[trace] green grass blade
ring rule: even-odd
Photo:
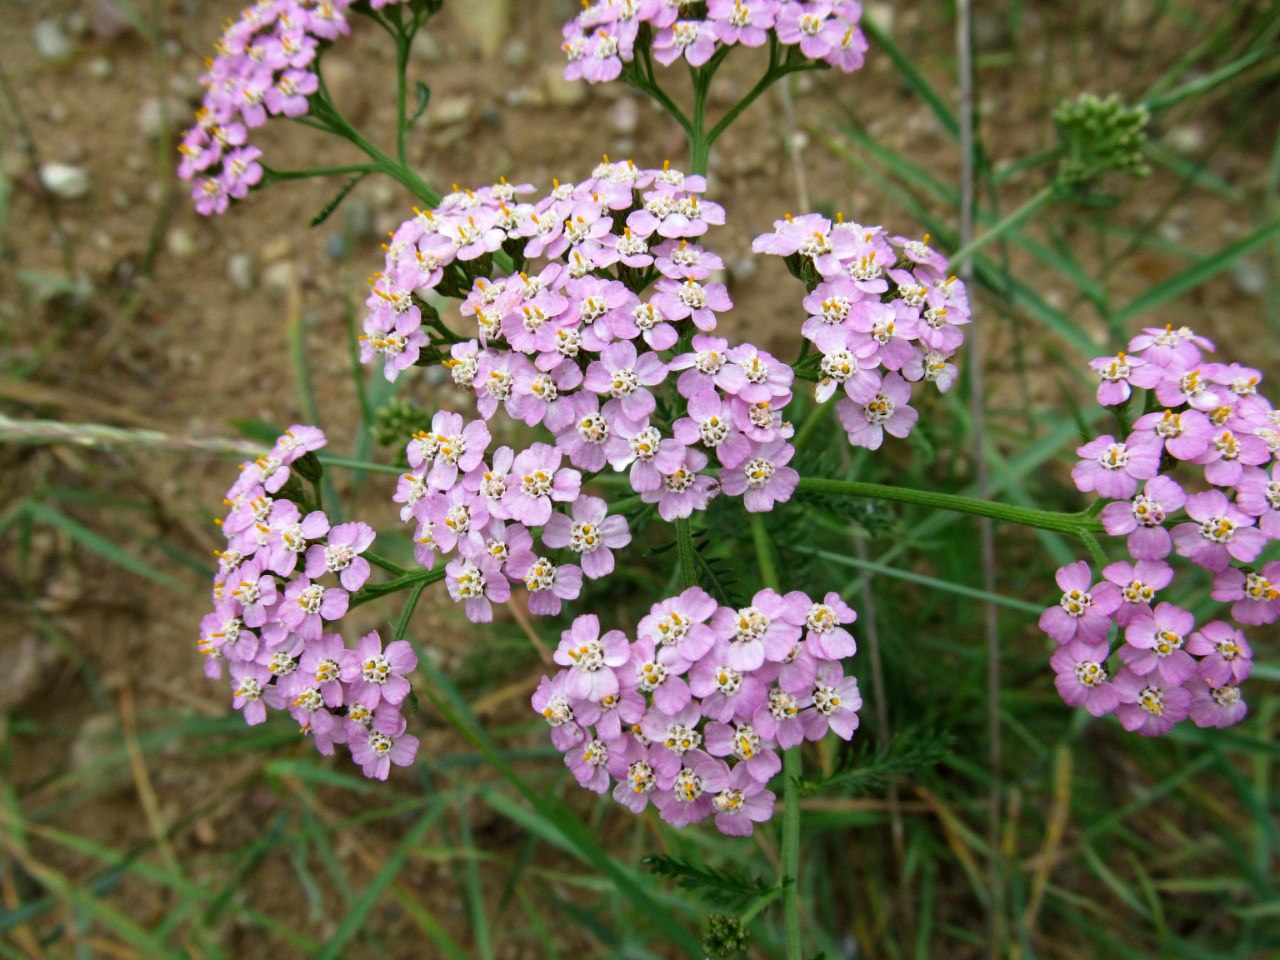
[[[396,877],[412,849],[418,844],[443,813],[445,805],[438,801],[419,817],[387,859],[382,868],[364,889],[356,903],[343,919],[335,932],[317,956],[317,960],[339,960],[343,955],[343,949],[364,923],[368,914],[387,887]]]
[[[959,139],[959,124],[946,99],[936,92],[916,67],[914,61],[892,41],[888,34],[881,30],[870,17],[862,18],[860,25],[874,49],[883,50],[910,86],[930,108],[945,131],[954,139]]]
[[[100,555],[125,570],[181,592],[189,592],[188,587],[152,565],[131,554],[109,539],[77,521],[36,501],[28,500],[25,509],[31,518],[45,523],[65,534],[85,548]]]
[[[635,911],[654,920],[668,916],[641,882],[607,852],[594,832],[557,799],[537,790],[521,777],[495,747],[487,732],[474,717],[466,701],[449,680],[425,655],[419,652],[419,663],[430,684],[422,689],[449,723],[486,757],[494,769],[515,788],[532,808],[539,824],[564,838],[573,854],[606,876]],[[682,925],[667,923],[662,930],[689,956],[701,958],[703,954],[700,940]]]
[[[484,887],[481,880],[477,858],[468,856],[463,869],[463,880],[467,906],[475,939],[476,948],[482,960],[493,960],[493,949],[485,907]],[[471,829],[469,815],[467,811],[471,798],[464,794],[458,800],[456,808],[463,846],[469,850],[474,848],[474,840]]]
[[[1265,242],[1280,231],[1280,220],[1276,220],[1261,227],[1245,237],[1232,243],[1210,256],[1202,259],[1169,278],[1155,285],[1123,307],[1116,313],[1116,322],[1121,323],[1139,314],[1151,310],[1180,295],[1202,284],[1227,269],[1237,260]]]
[[[1024,601],[930,576],[916,573],[872,561],[862,561],[855,557],[823,550],[818,550],[816,555],[834,564],[868,571],[875,574],[929,587],[939,591],[980,601],[992,602],[1004,607],[1025,613],[1038,615],[1044,610],[1043,605],[1036,605]]]

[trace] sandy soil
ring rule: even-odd
[[[232,419],[292,423],[303,415],[287,352],[286,325],[303,324],[326,425],[340,447],[353,422],[343,304],[381,262],[378,239],[406,215],[411,202],[395,184],[365,182],[332,220],[311,231],[306,224],[334,192],[333,183],[284,184],[211,221],[198,217],[173,179],[167,134],[189,123],[200,65],[234,4],[161,1],[161,38],[142,37],[108,0],[10,0],[5,7],[0,59],[10,89],[3,117],[3,168],[12,191],[0,243],[0,409],[9,414],[152,428],[176,435],[230,436]],[[60,508],[177,578],[187,589],[174,591],[111,567],[67,536],[40,525],[25,559],[11,536],[0,545],[0,711],[60,734],[49,744],[9,731],[9,781],[28,807],[60,802],[47,820],[122,850],[151,835],[134,774],[82,802],[64,775],[86,769],[136,731],[144,735],[180,714],[215,717],[228,712],[222,687],[203,680],[195,650],[196,623],[206,604],[201,580],[178,556],[205,558],[218,541],[209,520],[235,468],[225,461],[57,448],[0,448],[0,502],[53,488]],[[486,19],[490,3],[457,5],[417,48],[412,69],[432,86],[434,118],[413,134],[411,153],[428,183],[579,178],[603,152],[651,164],[684,157],[678,129],[650,106],[622,88],[571,88],[559,81],[558,23],[575,3],[514,3],[520,14],[498,26]],[[954,145],[881,53],[874,51],[863,75],[798,83],[792,135],[779,97],[762,99],[712,155],[713,195],[729,212],[729,224],[713,242],[728,264],[738,309],[730,329],[776,346],[794,340],[800,299],[775,268],[749,261],[750,239],[798,204],[796,172],[785,146],[794,144],[812,203],[916,235],[922,230],[869,180],[824,145],[836,109],[849,109],[875,138],[950,184],[959,169]],[[1137,95],[1189,42],[1167,21],[1150,37],[1140,28],[1152,4],[1089,2],[1061,11],[1056,4],[1024,3],[1022,32],[1015,38],[1005,17],[980,19],[983,136],[996,163],[1026,156],[1053,143],[1047,112],[1063,95],[1083,88]],[[146,769],[159,820],[170,824],[196,812],[172,838],[172,849],[193,878],[211,881],[229,871],[221,852],[249,842],[286,802],[264,782],[242,789],[265,757],[208,758],[177,752],[152,759]],[[1138,228],[1161,212],[1158,237],[1209,252],[1253,230],[1246,207],[1227,194],[1181,186],[1162,173],[1108,213],[1116,224]],[[364,24],[326,60],[328,78],[348,116],[386,143],[394,111],[386,38]],[[1252,357],[1261,326],[1261,291],[1252,266],[1223,276],[1164,307],[1150,322],[1202,324],[1211,316],[1224,352]],[[1168,150],[1210,156],[1208,172],[1247,197],[1263,182],[1268,148],[1225,116],[1162,119],[1156,132]],[[923,4],[872,5],[923,72],[945,92],[952,55],[950,25]],[[988,299],[995,407],[1016,406],[1015,345],[1033,369],[1062,349]],[[318,937],[331,921],[310,914],[287,859],[272,856],[238,894]],[[273,167],[344,162],[348,154],[299,127],[273,123],[257,139]],[[1105,323],[1054,274],[1014,250],[1014,271],[1100,338]],[[411,868],[404,878],[463,937],[467,929],[447,862]],[[1110,284],[1119,303],[1185,265],[1177,256],[1146,249],[1129,258]],[[34,165],[54,161],[80,165],[93,187],[83,199],[57,201],[40,189]],[[427,609],[421,632],[454,663],[465,641],[450,610]],[[153,888],[128,880],[115,902],[144,925],[159,921],[167,903]],[[718,109],[748,88],[759,66],[749,56],[734,58],[717,90]],[[346,863],[386,852],[393,829],[353,833],[338,854]],[[32,37],[39,21],[55,21],[71,40],[68,57],[42,58]],[[38,846],[43,861],[74,879],[89,875],[90,863],[59,848]],[[241,958],[276,956],[258,936],[231,930],[224,945]],[[1013,178],[1001,191],[1006,210],[1040,185],[1035,178]],[[1064,243],[1092,235],[1084,215],[1056,218]],[[1099,266],[1124,245],[1075,249],[1086,271]],[[390,936],[408,920],[389,908],[370,919]],[[490,817],[482,843],[503,850],[503,825]],[[408,392],[428,408],[436,401],[421,377]],[[1057,379],[1033,376],[1031,390],[1057,393]],[[64,292],[72,282],[92,292],[79,304]],[[1209,21],[1230,4],[1202,2]],[[394,519],[385,503],[372,509],[380,523]],[[77,505],[73,492],[92,492],[97,502]]]

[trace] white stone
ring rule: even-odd
[[[502,60],[508,66],[515,68],[524,68],[529,64],[531,57],[528,45],[521,39],[517,37],[510,40],[504,47],[502,53]]]
[[[45,60],[66,60],[75,52],[72,42],[58,21],[50,19],[45,19],[37,22],[33,29],[32,33],[38,54]]]
[[[548,104],[555,106],[571,107],[581,104],[587,95],[587,84],[583,81],[570,81],[565,79],[563,75],[564,66],[558,63],[547,66],[543,72],[543,84]]]
[[[88,172],[82,167],[70,164],[55,162],[50,162],[42,165],[39,170],[39,177],[43,186],[57,197],[70,200],[82,198],[90,192],[91,184]]]
[[[432,102],[427,111],[426,118],[429,126],[436,128],[464,122],[472,115],[474,102],[472,97],[464,95],[440,98],[442,99]]]
[[[864,17],[886,35],[890,35],[893,30],[895,12],[893,4],[880,2],[866,4],[863,9]]]
[[[253,289],[255,281],[255,273],[253,260],[250,254],[243,252],[230,254],[227,261],[227,276],[229,281],[235,289],[241,292],[247,292]]]
[[[1232,269],[1234,280],[1237,287],[1242,293],[1252,296],[1259,296],[1266,290],[1267,284],[1266,272],[1258,261],[1250,256],[1238,261]]]
[[[461,34],[475,46],[484,58],[493,59],[501,49],[509,34],[511,15],[509,0],[467,0],[466,4],[448,5],[457,34]]]
[[[170,231],[166,239],[166,247],[169,252],[176,257],[185,259],[194,255],[198,249],[196,240],[190,232],[182,228],[176,228]]]
[[[636,97],[627,96],[619,99],[609,111],[610,124],[614,132],[625,137],[636,132],[640,117],[640,108]]]
[[[290,261],[285,260],[273,263],[267,267],[263,274],[263,284],[267,290],[276,295],[281,297],[285,296],[294,285],[296,272],[294,264]]]
[[[166,126],[171,130],[178,130],[189,117],[186,105],[176,98],[171,97],[165,102],[154,96],[143,101],[136,115],[137,128],[146,138],[156,138],[164,132]]]

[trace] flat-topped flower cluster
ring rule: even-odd
[[[951,360],[964,341],[963,326],[971,322],[966,286],[947,270],[947,259],[924,240],[889,235],[882,227],[867,228],[838,219],[835,223],[817,213],[775,221],[774,232],[755,239],[753,251],[786,258],[791,271],[805,281],[809,293],[802,303],[808,317],[801,328],[801,335],[820,352],[815,398],[820,404],[840,395],[836,411],[852,445],[878,450],[886,433],[904,439],[918,420],[918,412],[908,405],[912,382],[930,382],[946,393],[958,374]]]
[[[613,785],[612,798],[637,814],[652,802],[665,820],[680,827],[713,816],[716,827],[726,834],[747,835],[772,815],[775,796],[766,786],[782,767],[778,751],[824,737],[829,730],[847,741],[853,735],[862,703],[855,678],[845,676],[840,661],[855,654],[856,644],[846,627],[857,615],[833,592],[817,603],[798,590],[784,595],[766,588],[740,609],[718,605],[705,591],[695,587],[655,604],[638,625],[634,641],[617,629],[602,634],[596,615],[579,616],[563,634],[554,660],[566,669],[542,681],[531,702],[550,726],[552,740],[580,785],[603,795]]]
[[[186,132],[179,147],[182,156],[177,171],[181,179],[196,181],[191,194],[199,214],[208,215],[225,213],[231,201],[242,199],[263,179],[262,151],[248,143],[248,131],[263,125],[273,116],[301,117],[310,110],[308,98],[320,88],[315,66],[321,46],[351,32],[348,15],[355,0],[257,0],[243,10],[238,21],[229,21],[199,82],[207,89],[194,126]],[[373,10],[410,0],[371,0]]]
[[[625,63],[633,62],[641,29],[652,30],[651,57],[668,66],[682,58],[693,68],[707,63],[720,50],[737,45],[760,47],[772,38],[782,45],[797,47],[806,59],[823,62],[848,74],[862,67],[868,42],[858,26],[862,14],[861,5],[853,0],[834,2],[799,2],[795,0],[710,0],[704,4],[688,0],[599,0],[583,4],[584,9],[564,25],[564,50],[569,62],[565,70],[565,79],[604,82],[619,78]]]
[[[401,519],[415,522],[415,559],[426,568],[433,568],[438,555],[457,554],[446,566],[446,584],[451,597],[462,605],[472,622],[488,622],[493,618],[492,604],[510,600],[512,583],[523,583],[528,591],[528,611],[537,615],[558,615],[563,601],[577,599],[584,577],[605,577],[614,570],[613,550],[629,545],[632,536],[624,517],[608,515],[604,499],[581,494],[582,475],[577,470],[562,466],[563,453],[549,444],[535,443],[517,454],[508,446],[499,447],[488,461],[484,459],[491,437],[482,419],[466,425],[459,414],[441,410],[434,416],[430,431],[420,431],[406,448],[411,471],[402,476],[394,499],[402,504]],[[579,562],[558,562],[546,554],[566,550]],[[556,502],[571,505],[571,515],[552,511]],[[544,549],[534,550],[533,530],[538,528]]]
[[[403,521],[416,521],[417,559],[426,567],[456,552],[447,569],[450,593],[476,621],[490,619],[491,603],[509,600],[511,583],[527,586],[532,613],[554,615],[580,592],[583,577],[603,577],[613,570],[612,551],[630,542],[626,522],[582,490],[602,470],[626,471],[632,490],[669,522],[690,517],[718,495],[742,496],[746,511],[763,512],[790,498],[800,478],[792,467],[794,426],[783,418],[796,374],[792,366],[750,343],[734,345],[715,335],[719,315],[733,307],[726,285],[714,278],[723,261],[696,241],[725,217],[720,206],[703,198],[705,178],[604,160],[581,184],[559,183],[537,203],[519,199],[532,188],[502,182],[476,191],[456,189],[431,211],[419,211],[390,235],[383,270],[373,277],[361,345],[365,362],[379,360],[391,380],[416,363],[444,362],[457,385],[474,397],[479,420],[444,411],[407,443],[408,468],[395,493]],[[820,401],[843,389],[839,410],[852,443],[877,448],[885,432],[905,437],[917,415],[906,403],[912,379],[949,386],[955,369],[947,359],[960,345],[968,311],[963,284],[945,275],[945,260],[925,243],[887,235],[883,229],[807,216],[783,220],[756,248],[780,256],[813,282],[802,332],[823,354],[812,372]],[[492,451],[488,422],[500,412],[530,428],[544,428],[550,442]],[[434,304],[441,295],[459,300],[460,319],[447,326]],[[474,325],[475,338],[462,340],[453,331],[460,322]],[[494,267],[501,257],[517,269],[504,275]],[[568,563],[553,553],[568,548]]]
[[[419,739],[407,733],[401,706],[411,690],[405,676],[418,666],[409,643],[395,640],[384,648],[377,631],[366,634],[352,650],[334,630],[348,609],[351,594],[366,584],[372,568],[362,555],[376,538],[373,529],[361,521],[332,525],[323,510],[300,508],[299,484],[291,484],[291,467],[327,443],[316,427],[296,425],[281,436],[268,454],[241,465],[241,475],[226,493],[227,515],[218,523],[227,541],[212,587],[213,611],[201,620],[199,645],[209,678],[221,679],[225,664],[230,674],[234,705],[251,725],[264,722],[268,708],[289,712],[322,754],[332,755],[335,744],[348,744],[352,755],[367,776],[386,779],[391,764],[408,765],[416,753]]]
[[[1257,563],[1269,541],[1280,540],[1280,414],[1258,390],[1260,372],[1237,363],[1207,362],[1213,344],[1188,328],[1146,328],[1123,353],[1091,361],[1100,379],[1097,402],[1120,411],[1124,423],[1136,387],[1147,391],[1147,404],[1121,437],[1104,435],[1079,448],[1073,478],[1080,489],[1113,501],[1100,511],[1106,533],[1124,539],[1131,560],[1109,564],[1095,585],[1088,564],[1079,561],[1057,572],[1063,599],[1041,617],[1041,627],[1061,646],[1052,659],[1063,698],[1098,715],[1114,711],[1125,727],[1150,736],[1164,733],[1189,716],[1199,726],[1226,726],[1240,721],[1247,711],[1238,686],[1251,672],[1251,649],[1239,625],[1266,625],[1280,619],[1280,561]],[[1191,612],[1158,598],[1186,563],[1212,574],[1212,599],[1230,604],[1229,617],[1197,625]],[[1112,680],[1104,664],[1112,652],[1107,637],[1114,622],[1123,641],[1115,652],[1123,665]]]

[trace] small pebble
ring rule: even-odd
[[[439,62],[443,56],[443,52],[439,43],[430,32],[422,30],[417,33],[411,45],[411,55],[424,64],[433,64]]]
[[[1238,261],[1233,268],[1233,276],[1236,286],[1242,293],[1252,296],[1259,296],[1267,289],[1267,274],[1258,261],[1252,258],[1246,258]]]
[[[471,115],[473,106],[473,97],[463,95],[459,96],[445,97],[433,102],[428,109],[426,116],[429,127],[441,127],[463,122]]]
[[[735,278],[741,280],[745,280],[749,279],[756,274],[758,267],[757,258],[753,256],[744,255],[733,260],[729,266],[731,275]]]
[[[640,107],[636,97],[627,96],[619,99],[612,107],[609,112],[610,125],[615,133],[624,136],[633,134],[637,128],[640,117]]]
[[[166,239],[166,247],[169,252],[176,257],[185,259],[194,255],[197,251],[197,244],[193,235],[188,231],[182,228],[176,228],[170,231]]]
[[[91,186],[88,172],[82,167],[66,163],[50,162],[42,165],[39,170],[39,177],[43,186],[51,193],[60,198],[69,200],[82,198],[90,192]]]
[[[104,57],[97,57],[87,63],[87,70],[91,78],[97,80],[106,80],[113,74],[113,66],[110,60]]]
[[[396,203],[398,196],[396,189],[384,179],[379,179],[373,186],[370,191],[374,205],[380,210],[387,210]]]
[[[347,230],[357,239],[364,239],[372,237],[375,232],[374,213],[372,205],[366,197],[356,196],[348,199],[343,208],[345,213]]]
[[[530,52],[527,44],[521,38],[513,38],[504,47],[502,53],[502,60],[508,66],[515,68],[524,68],[530,61]]]
[[[511,15],[511,0],[469,0],[465,5],[466,15],[455,17],[451,25],[474,46],[483,58],[490,60],[496,57],[503,47],[510,31]],[[452,9],[461,9],[461,5]]]
[[[172,130],[178,130],[188,119],[188,111],[186,105],[176,98],[170,97],[166,103],[155,97],[150,97],[143,101],[136,114],[137,129],[146,137],[153,139],[160,136],[165,130],[166,126]]]
[[[890,35],[893,30],[895,10],[893,4],[879,2],[881,3],[869,3],[864,6],[864,17],[881,30],[885,35]]]
[[[229,255],[227,262],[227,278],[234,288],[241,292],[248,292],[253,289],[255,282],[255,273],[253,260],[250,254],[243,252],[239,252]]]
[[[543,72],[543,86],[546,93],[548,103],[554,106],[571,107],[581,104],[587,95],[586,83],[582,81],[568,81],[563,76],[563,65],[558,63],[546,67]]]
[[[32,32],[37,51],[43,59],[57,61],[68,59],[75,52],[72,42],[58,21],[50,19],[45,19],[37,22]]]
[[[294,283],[295,273],[294,264],[290,261],[278,261],[267,267],[263,274],[263,285],[270,292],[280,297],[286,295]]]
[[[325,246],[325,252],[332,259],[341,261],[343,259],[347,250],[346,237],[339,232],[328,237]]]
[[[1175,126],[1167,132],[1162,139],[1167,146],[1182,154],[1195,154],[1204,147],[1206,139],[1204,129],[1198,125],[1188,125]]]
[[[65,22],[68,33],[77,40],[84,40],[89,36],[90,30],[89,18],[82,12],[78,10],[74,10],[67,15]]]

